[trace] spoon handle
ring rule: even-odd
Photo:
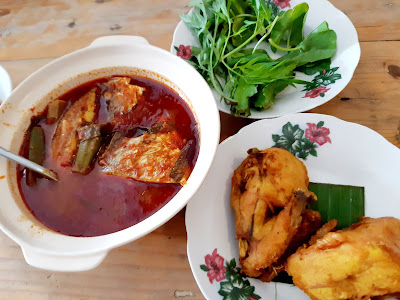
[[[57,174],[50,170],[45,168],[40,165],[33,162],[25,158],[10,152],[1,147],[0,148],[0,155],[5,157],[18,163],[40,174],[41,174],[47,178],[52,179],[50,180],[58,181],[58,179]]]

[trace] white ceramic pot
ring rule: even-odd
[[[58,97],[75,86],[93,79],[111,75],[140,75],[158,80],[177,91],[190,106],[198,122],[200,134],[200,150],[196,164],[186,185],[161,209],[151,216],[139,223],[126,229],[111,234],[95,237],[75,237],[63,235],[46,228],[33,217],[24,204],[20,195],[16,178],[16,165],[0,157],[0,192],[1,197],[0,216],[0,229],[21,246],[26,261],[32,266],[44,269],[59,271],[81,271],[94,268],[102,262],[109,250],[137,239],[152,231],[166,222],[182,209],[200,186],[210,167],[219,141],[220,127],[219,114],[212,93],[207,84],[194,68],[181,59],[162,49],[152,46],[142,37],[130,36],[109,36],[97,39],[88,47],[62,57],[45,66],[31,75],[16,88],[10,96],[0,107],[0,146],[18,153],[24,134],[30,123],[30,118],[38,112],[42,111],[49,101]]]

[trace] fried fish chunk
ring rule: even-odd
[[[370,299],[370,297],[379,296],[400,292],[400,220],[391,217],[377,218],[365,218],[360,222],[348,228],[339,231],[327,233],[324,237],[316,240],[314,244],[309,247],[301,248],[294,254],[288,258],[286,267],[287,271],[293,278],[293,282],[314,300],[347,299]]]
[[[131,78],[127,77],[112,77],[108,82],[104,84],[107,88],[106,92],[104,92],[104,98],[109,101],[108,105],[109,116],[111,120],[115,114],[120,113],[125,113],[129,112],[137,105],[139,100],[141,99],[144,92],[145,88],[135,85],[130,84]]]
[[[52,141],[52,155],[61,166],[70,166],[72,163],[76,154],[79,144],[77,129],[87,123],[92,122],[95,116],[96,100],[96,88],[94,88],[80,98],[67,110],[57,126],[57,128]]]
[[[176,130],[165,132],[150,132],[134,138],[121,137],[113,138],[110,145],[103,155],[99,163],[101,167],[102,172],[111,175],[132,178],[139,181],[158,183],[179,183],[183,185],[186,181],[189,175],[190,171],[188,164],[183,163],[184,157],[190,144],[182,140]]]

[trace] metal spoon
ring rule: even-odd
[[[57,174],[49,169],[47,169],[38,164],[35,163],[25,158],[10,152],[1,147],[0,148],[0,155],[12,160],[46,177],[47,178],[58,182],[58,178]]]

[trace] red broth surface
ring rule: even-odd
[[[112,233],[134,225],[153,214],[174,197],[181,188],[181,184],[168,184],[146,183],[127,178],[118,177],[101,173],[97,160],[93,169],[89,174],[85,175],[70,172],[72,167],[62,167],[52,158],[51,149],[52,138],[58,123],[50,125],[45,124],[45,113],[33,118],[31,126],[40,125],[43,129],[45,134],[46,156],[43,166],[56,172],[59,177],[59,182],[50,181],[44,178],[39,178],[36,185],[32,187],[26,184],[26,170],[18,166],[18,180],[20,192],[27,207],[36,218],[47,227],[66,235],[91,237]],[[174,125],[180,136],[188,141],[193,140],[187,157],[192,171],[198,155],[199,141],[199,135],[194,116],[187,105],[176,92],[162,84],[150,79],[139,77],[132,77],[131,83],[147,88],[144,94],[145,101],[137,106],[130,112],[122,116],[114,130],[129,132],[132,137],[142,134],[140,130],[130,132],[133,126],[150,127],[159,121],[168,118],[173,121]],[[97,114],[95,123],[102,123],[107,122],[107,107],[105,99],[101,95],[105,88],[101,85],[112,77],[107,77],[76,87],[59,98],[68,101],[68,106],[94,87],[98,87],[97,92],[97,100],[100,105]],[[26,137],[19,153],[27,158],[29,142]]]

